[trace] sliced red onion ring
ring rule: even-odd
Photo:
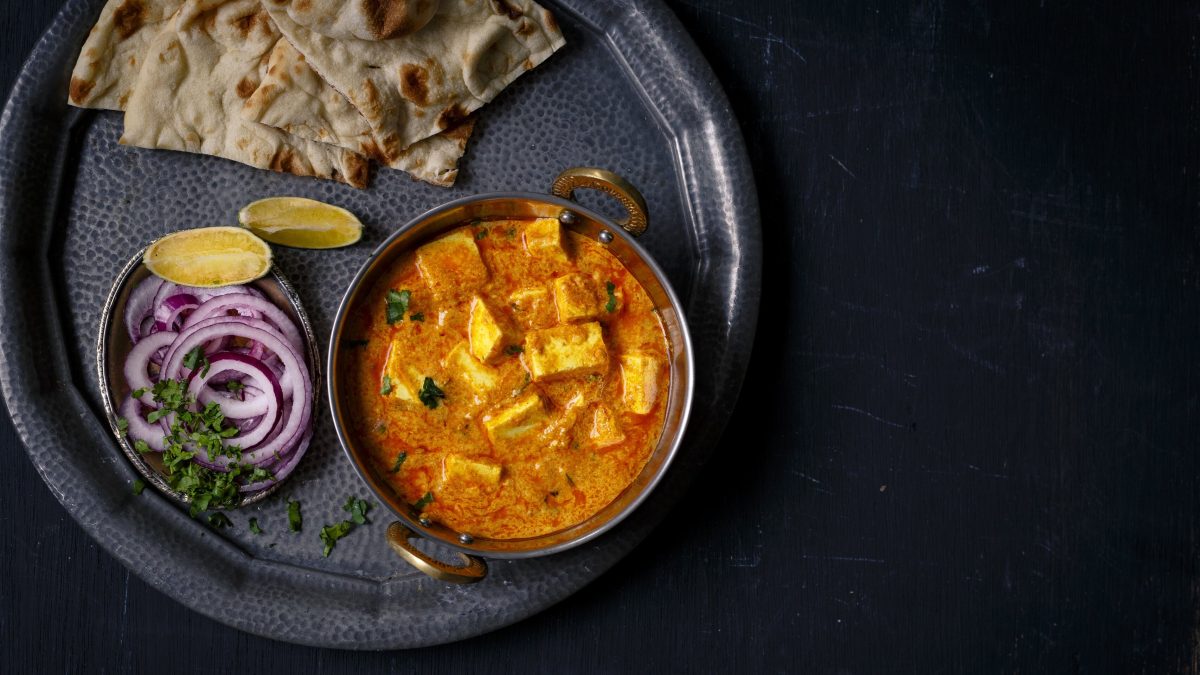
[[[151,390],[154,384],[149,373],[149,366],[152,358],[161,349],[168,347],[176,338],[178,334],[170,332],[159,332],[145,337],[133,346],[124,364],[124,377],[131,391],[139,389],[146,389],[145,393],[140,397],[140,401],[149,406],[155,406]]]
[[[250,315],[253,319],[255,312],[285,335],[289,343],[298,351],[303,351],[304,345],[303,338],[290,317],[282,310],[265,298],[244,295],[238,296],[224,295],[207,300],[191,314],[185,324],[185,328],[233,309],[243,315]]]
[[[222,372],[231,370],[240,372],[257,382],[267,393],[259,397],[266,400],[266,410],[261,414],[269,422],[256,425],[254,429],[223,440],[223,445],[227,448],[235,444],[243,449],[252,448],[263,440],[275,425],[280,416],[282,404],[282,391],[278,380],[272,371],[259,361],[248,356],[231,352],[221,352],[208,357],[210,365],[209,373],[198,375],[192,379],[188,387],[188,395],[198,401],[200,392],[205,389],[208,381],[216,372]],[[222,410],[226,417],[232,416],[223,405]],[[213,461],[229,458],[209,458]]]
[[[147,323],[147,318],[152,317],[155,305],[154,300],[158,291],[164,282],[161,278],[152,275],[141,282],[131,291],[126,301],[124,318],[126,328],[131,340],[135,344],[148,333],[153,321]]]
[[[161,453],[165,450],[164,436],[159,426],[146,421],[141,412],[141,406],[136,399],[128,396],[120,411],[122,416],[128,422],[127,433],[131,439],[144,441],[153,450]]]

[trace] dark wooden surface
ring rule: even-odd
[[[1200,4],[1000,0],[880,2],[668,0],[711,61],[732,100],[757,169],[767,250],[762,318],[749,380],[730,431],[704,474],[655,537],[585,591],[529,621],[464,643],[411,652],[357,653],[296,648],[234,631],[185,609],[132,577],[82,534],[39,480],[6,419],[0,422],[0,628],[6,672],[229,672],[510,671],[1147,672],[1197,671],[1199,588],[1197,584],[1200,409],[1200,128]],[[21,61],[59,3],[7,0],[0,17],[0,89],[6,91]]]

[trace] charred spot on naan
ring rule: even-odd
[[[491,0],[492,7],[495,13],[499,15],[505,15],[512,20],[516,20],[524,15],[520,8],[513,5],[506,0]]]
[[[250,97],[254,93],[258,86],[258,83],[253,81],[248,75],[239,81],[236,86],[236,92],[239,97],[245,99]]]
[[[428,104],[429,90],[428,84],[429,74],[427,70],[418,64],[405,64],[401,67],[400,74],[401,93],[404,97],[413,102],[423,106]]]
[[[460,104],[455,103],[442,111],[439,115],[436,121],[438,128],[443,130],[460,125],[466,120],[469,114]]]
[[[127,0],[114,10],[113,19],[115,29],[122,40],[127,39],[135,33],[142,27],[145,17],[145,7],[140,0]]]
[[[257,25],[264,34],[269,35],[272,31],[270,16],[265,11],[261,10],[233,19],[230,23],[239,33],[243,38],[247,38]],[[269,50],[265,55],[269,57]]]
[[[361,0],[361,9],[367,24],[368,31],[377,39],[388,39],[405,36],[415,32],[424,27],[436,12],[437,3],[430,0]],[[297,5],[303,0],[298,0]]]
[[[96,83],[93,81],[72,77],[70,81],[69,90],[69,98],[73,103],[80,104],[84,102],[93,89]]]

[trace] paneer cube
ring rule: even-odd
[[[477,360],[471,353],[466,342],[459,342],[447,356],[445,364],[447,368],[463,381],[477,398],[481,398],[484,394],[494,388],[498,382],[498,375],[495,369]]]
[[[497,446],[503,446],[540,432],[546,426],[547,416],[542,400],[536,392],[528,391],[503,409],[483,420],[484,427],[490,441]]]
[[[416,266],[435,297],[439,299],[457,300],[471,294],[488,280],[489,273],[471,233],[469,230],[460,230],[419,247],[416,252]]]
[[[539,218],[526,225],[524,236],[526,250],[531,256],[549,258],[565,262],[569,262],[569,256],[566,249],[562,228],[558,220],[553,218]]]
[[[445,482],[463,485],[476,484],[483,484],[489,486],[494,486],[499,484],[501,473],[501,466],[477,459],[468,459],[456,454],[450,454],[445,457],[443,465],[443,478]]]
[[[608,406],[599,403],[594,409],[590,426],[588,430],[588,440],[590,447],[597,448],[607,447],[623,441],[625,436],[619,425],[616,417]]]
[[[594,322],[583,324],[568,324],[531,332],[525,336],[524,351],[532,379],[536,381],[561,379],[571,377],[606,372],[608,364],[608,355],[600,325]]]
[[[471,354],[480,361],[486,362],[500,355],[504,348],[504,332],[499,323],[482,298],[475,296],[472,301],[468,330]]]
[[[620,355],[623,389],[623,400],[626,410],[632,413],[642,415],[648,414],[653,408],[658,395],[658,381],[661,364],[659,359],[652,355],[639,352],[633,352]]]
[[[380,395],[401,401],[415,401],[417,397],[412,370],[407,364],[401,340],[397,338],[390,344],[380,381]]]
[[[559,323],[571,323],[594,320],[601,315],[602,305],[598,296],[595,281],[589,276],[577,272],[554,279],[553,286],[557,314]]]
[[[556,323],[557,313],[548,288],[539,286],[518,290],[510,295],[509,300],[515,316],[526,330],[535,330],[550,327]]]

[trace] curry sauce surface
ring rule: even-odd
[[[639,283],[604,246],[546,220],[472,221],[398,259],[361,298],[350,315],[344,335],[349,395],[347,421],[376,469],[407,502],[421,505],[424,515],[459,532],[499,539],[534,537],[583,522],[616,498],[642,470],[661,436],[669,384],[669,346],[653,302]],[[388,299],[408,290],[408,305],[400,319],[388,324]],[[426,377],[445,397],[427,396]]]

